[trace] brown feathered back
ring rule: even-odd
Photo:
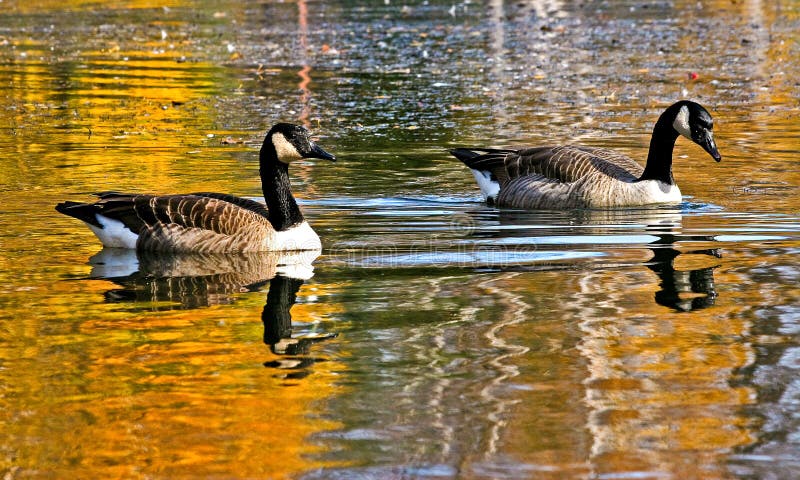
[[[498,182],[500,189],[495,201],[498,206],[524,209],[589,207],[600,205],[613,205],[619,183],[632,183],[642,174],[643,167],[627,156],[605,149],[567,145],[526,148],[521,150],[495,149],[456,149],[452,153],[473,170],[490,172],[493,179]]]
[[[101,199],[92,204],[71,203],[59,211],[83,219],[90,216],[96,224],[95,215],[100,215],[120,222],[135,234],[139,235],[136,247],[143,250],[180,252],[242,252],[263,250],[265,242],[270,241],[275,232],[267,217],[268,211],[264,205],[254,201],[229,195],[212,193],[198,193],[183,195],[165,195],[161,196],[112,192],[101,192],[96,195]]]

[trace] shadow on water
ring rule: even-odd
[[[336,333],[305,332],[293,337],[291,309],[297,301],[297,293],[302,285],[313,276],[312,262],[321,254],[319,250],[285,253],[199,254],[169,254],[116,249],[104,249],[89,260],[92,267],[90,278],[108,280],[121,286],[105,293],[105,301],[113,303],[131,303],[157,309],[192,309],[233,303],[238,294],[261,291],[268,285],[267,298],[261,316],[264,327],[263,341],[273,353],[284,358],[265,362],[266,367],[287,370],[286,378],[298,379],[308,375],[308,367],[321,360],[310,356],[310,347],[315,343],[336,337]]]

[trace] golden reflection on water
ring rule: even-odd
[[[559,272],[513,275],[492,283],[506,294],[496,300],[505,302],[511,319],[515,311],[539,312],[542,321],[531,320],[518,326],[514,321],[505,326],[501,336],[516,345],[533,345],[533,355],[516,356],[513,361],[523,373],[513,381],[529,385],[526,400],[515,405],[502,437],[516,456],[541,469],[540,478],[559,478],[567,472],[577,476],[628,472],[689,478],[698,475],[697,465],[704,465],[703,478],[726,478],[726,466],[717,462],[717,452],[753,443],[752,422],[740,412],[754,401],[754,392],[746,387],[730,387],[733,372],[753,361],[749,346],[726,340],[745,336],[750,323],[745,320],[731,320],[739,306],[732,300],[720,299],[721,308],[694,311],[691,317],[667,308],[653,308],[653,296],[657,288],[653,280],[643,283],[637,276],[650,275],[639,270],[621,271],[615,270],[569,275]],[[573,436],[563,436],[564,426],[572,425]],[[553,304],[564,306],[562,314],[552,311]],[[624,285],[652,285],[645,288],[626,289]],[[682,462],[676,462],[675,451],[682,452]]]
[[[493,346],[505,352],[491,361],[499,375],[483,390],[502,422],[493,423],[491,414],[486,421],[495,426],[484,440],[483,458],[473,460],[492,462],[500,445],[534,471],[537,479],[613,475],[640,475],[646,478],[729,478],[728,467],[719,453],[750,445],[757,440],[757,425],[745,410],[757,401],[753,387],[737,384],[737,372],[754,362],[753,346],[738,339],[746,338],[754,321],[748,305],[772,303],[775,299],[754,297],[748,288],[737,294],[732,286],[752,284],[752,280],[734,272],[743,268],[737,252],[731,252],[709,237],[694,237],[697,246],[673,244],[672,234],[661,234],[650,250],[621,252],[618,262],[627,257],[649,259],[646,269],[643,264],[625,267],[498,274],[488,280],[470,279],[465,289],[479,295],[483,309],[464,311],[474,320],[492,316],[492,322],[485,334]],[[602,214],[586,223],[598,225],[587,233],[602,234],[603,226],[618,223]],[[683,221],[677,216],[674,233],[693,227],[694,218]],[[681,295],[663,295],[673,288]],[[653,217],[663,221],[670,216]]]
[[[147,307],[127,310],[124,303],[92,304],[120,286],[107,280],[82,281],[80,292],[75,293],[76,282],[55,283],[61,293],[47,308],[46,314],[35,309],[25,321],[14,324],[26,328],[13,334],[18,343],[4,352],[3,361],[28,370],[24,378],[3,380],[5,393],[26,409],[6,412],[2,419],[8,453],[0,466],[66,479],[78,470],[109,479],[143,475],[173,478],[191,472],[200,476],[220,475],[238,478],[287,478],[310,468],[318,468],[335,463],[312,461],[305,457],[321,449],[306,441],[311,434],[336,427],[338,423],[318,417],[316,407],[342,389],[333,383],[341,364],[319,357],[302,376],[292,377],[292,370],[259,366],[279,363],[285,356],[271,353],[262,342],[264,327],[260,321],[264,293],[251,293],[232,304],[198,309],[147,312]],[[309,304],[292,312],[296,321],[314,323],[331,314],[336,305],[307,302],[307,297],[318,293],[313,286],[300,289],[299,300]],[[75,319],[73,311],[79,306],[87,309],[85,315]]]
[[[354,117],[402,131],[402,121],[360,108],[386,93],[401,98],[412,85],[403,72],[360,78],[352,70],[320,69],[317,3],[293,5],[303,57],[261,70],[256,59],[230,55],[217,35],[208,47],[225,53],[195,58],[198,31],[188,20],[172,29],[157,15],[130,38],[110,38],[71,52],[27,34],[10,40],[2,52],[3,74],[14,94],[0,97],[7,136],[2,139],[2,191],[7,194],[0,217],[0,337],[1,473],[70,479],[78,472],[103,478],[212,476],[239,478],[294,478],[319,468],[398,462],[408,447],[407,463],[436,461],[465,468],[507,460],[511,475],[550,478],[614,475],[728,478],[727,455],[759,440],[758,418],[747,410],[759,400],[752,384],[738,381],[737,372],[755,361],[749,330],[760,321],[753,306],[776,305],[800,295],[788,282],[763,288],[752,272],[761,264],[793,265],[792,240],[749,240],[722,247],[721,257],[682,251],[671,269],[652,269],[649,248],[600,248],[605,257],[555,270],[442,272],[424,266],[413,272],[331,267],[324,280],[312,279],[301,287],[293,319],[311,325],[355,317],[377,319],[375,336],[356,322],[343,322],[365,345],[344,336],[289,359],[265,346],[262,318],[266,293],[221,289],[207,298],[154,295],[159,288],[150,277],[135,285],[92,276],[89,260],[100,247],[83,225],[52,212],[55,202],[103,189],[163,192],[208,190],[258,196],[257,149],[267,122],[295,107],[298,122],[335,124],[333,146],[361,135],[363,148],[325,173],[303,164],[292,170],[298,196],[316,200],[345,195],[354,187],[368,193],[351,201],[360,205],[386,195],[475,192],[473,181],[461,166],[442,160],[446,137],[433,148],[411,135],[402,144],[384,130],[372,137]],[[453,141],[490,141],[498,129],[498,143],[567,137],[583,143],[615,147],[638,158],[644,152],[660,103],[679,95],[721,100],[713,108],[723,163],[718,166],[687,142],[677,144],[676,179],[693,200],[735,211],[796,212],[798,132],[793,32],[779,44],[765,33],[780,14],[771,3],[703,1],[703,9],[717,9],[749,41],[727,47],[734,53],[752,49],[755,60],[738,88],[748,100],[711,82],[730,82],[723,58],[706,64],[695,55],[680,64],[680,53],[692,49],[696,31],[689,28],[661,66],[647,55],[624,57],[626,85],[594,83],[589,74],[597,60],[584,51],[572,58],[589,80],[574,92],[575,104],[558,102],[559,85],[543,83],[508,92],[501,87],[512,61],[494,63],[491,77],[465,79],[498,90],[459,97],[459,104],[493,111],[491,120],[467,109],[440,114],[456,124]],[[347,208],[313,206],[326,242],[408,241],[403,235],[426,239],[433,233],[395,218],[363,215]],[[413,440],[339,443],[336,435],[371,413],[390,426],[366,425],[389,437],[412,431]],[[490,51],[503,56],[515,34],[501,2],[492,2]],[[133,1],[109,6],[93,2],[66,2],[77,10],[125,8],[161,11],[186,3]],[[681,228],[698,231],[745,228],[734,220],[687,215]],[[694,1],[675,2],[678,25],[707,19]],[[4,2],[20,12],[61,11],[65,2]],[[606,235],[603,226],[620,220],[576,221],[578,235]],[[230,5],[226,35],[248,21],[246,5]],[[386,366],[394,345],[379,336],[391,330],[402,349],[399,365]],[[228,15],[214,4],[200,9],[205,18]],[[699,82],[684,80],[688,68],[701,70]],[[434,35],[421,27],[411,43]],[[223,112],[219,106],[244,105],[242,112]],[[473,123],[482,126],[472,137],[462,133]],[[356,107],[330,101],[340,93]],[[690,271],[704,282],[692,291]],[[654,87],[634,96],[631,85]],[[378,77],[387,93],[368,84]],[[669,292],[668,275],[681,278]],[[367,97],[352,86],[364,81]],[[132,287],[143,298],[126,298]],[[346,370],[360,360],[362,371]]]
[[[103,9],[116,9],[120,10],[133,9],[154,9],[173,8],[190,4],[185,0],[129,0],[110,2],[104,2],[100,0],[37,0],[33,1],[17,0],[6,0],[7,6],[15,11],[23,13],[32,12],[42,12],[50,10],[90,10],[102,6]]]

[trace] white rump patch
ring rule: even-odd
[[[496,181],[491,179],[491,173],[487,171],[481,171],[474,169],[470,169],[477,182],[480,189],[486,200],[490,199],[495,200],[499,192],[500,188],[499,183]]]
[[[298,151],[296,147],[290,142],[286,138],[282,133],[274,133],[271,138],[276,151],[278,160],[284,163],[288,163],[302,159],[302,155]]]
[[[689,126],[689,112],[688,107],[684,105],[680,109],[673,123],[673,127],[678,133],[691,140],[691,130]]]
[[[114,248],[120,248],[135,249],[138,239],[138,235],[133,232],[129,229],[120,221],[97,214],[96,218],[103,228],[98,227],[87,223],[88,226],[102,243],[105,247]]]

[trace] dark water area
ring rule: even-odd
[[[4,478],[382,478],[791,479],[800,473],[800,196],[800,45],[800,2],[725,1],[328,2],[124,1],[5,1],[0,4],[0,350],[0,472]],[[324,248],[307,254],[157,255],[103,249],[87,228],[53,209],[60,200],[86,201],[92,191],[170,192],[215,191],[260,198],[257,153],[268,126],[280,120],[305,124],[338,163],[306,162],[292,166],[293,190]],[[613,148],[643,163],[653,124],[665,107],[682,97],[697,100],[712,112],[721,164],[684,139],[676,144],[674,173],[685,199],[680,205],[624,209],[523,212],[486,206],[469,170],[446,152],[455,146],[518,146],[570,143]]]

